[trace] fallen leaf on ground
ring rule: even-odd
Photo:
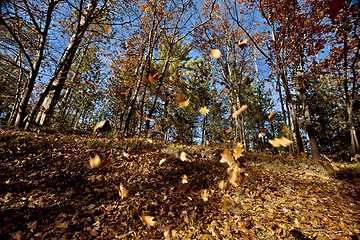
[[[203,200],[204,201],[208,201],[209,194],[208,190],[204,189],[201,196]]]
[[[160,160],[159,165],[159,166],[165,162],[167,160],[164,158]]]
[[[127,197],[128,191],[123,185],[124,184],[120,183],[119,190],[119,194],[122,200],[123,199],[126,197]]]
[[[146,225],[150,230],[150,226],[151,227],[156,225],[156,221],[152,220],[156,217],[143,215],[141,216],[140,217],[140,218],[144,225]]]
[[[189,183],[188,182],[188,177],[185,175],[183,175],[182,179],[182,183],[185,184]]]

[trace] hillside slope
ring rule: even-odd
[[[324,163],[301,157],[295,158],[288,156],[271,156],[254,153],[246,153],[240,160],[245,170],[245,179],[238,188],[227,183],[228,176],[226,164],[220,162],[222,149],[218,149],[167,143],[148,139],[126,139],[91,137],[85,137],[73,135],[50,135],[0,130],[0,238],[5,239],[206,239],[360,239],[360,203],[359,166],[354,164],[335,172]],[[99,167],[91,168],[89,162],[90,156],[98,155],[101,162]]]

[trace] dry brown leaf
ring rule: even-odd
[[[206,115],[209,113],[209,109],[206,107],[201,107],[199,110],[200,113],[205,116]]]
[[[120,195],[121,199],[125,199],[123,198],[127,197],[128,191],[123,185],[124,184],[120,183],[119,188],[119,197]]]
[[[272,140],[268,140],[270,144],[274,147],[276,147],[276,148],[281,146],[286,147],[290,145],[290,144],[294,142],[284,137],[280,137],[282,138],[275,138]]]
[[[275,112],[270,112],[270,113],[268,117],[268,122],[270,122],[274,120],[275,118]]]
[[[160,127],[161,126],[157,124],[154,126],[156,132],[157,131],[158,131]]]
[[[219,188],[222,190],[226,189],[227,185],[227,181],[221,180],[219,183]]]
[[[159,77],[157,73],[156,72],[153,76],[150,72],[148,79],[148,82],[151,84],[153,84],[158,81]]]
[[[235,167],[229,167],[228,170],[229,177],[228,179],[230,183],[231,184],[235,187],[238,187],[243,182],[244,178],[244,169],[241,168],[237,166],[233,166]]]
[[[239,142],[234,149],[234,156],[235,160],[236,160],[241,157],[245,155],[242,154],[244,151],[242,142]]]
[[[232,114],[233,119],[234,118],[241,114],[246,108],[247,110],[248,105],[243,105],[243,106]]]
[[[164,158],[160,160],[159,165],[159,166],[163,164],[166,160],[165,158]]]
[[[185,152],[181,152],[180,155],[181,162],[182,161],[186,161],[191,162],[189,155]]]
[[[209,193],[207,189],[204,189],[201,196],[203,200],[204,201],[208,201]]]
[[[222,158],[220,160],[221,163],[226,163],[230,166],[233,166],[235,163],[233,156],[231,152],[231,150],[228,149],[224,150],[221,154]]]
[[[188,177],[185,175],[183,175],[182,179],[182,183],[185,184],[189,183],[188,182]]]
[[[93,130],[94,134],[96,132],[107,132],[111,130],[111,126],[109,121],[108,120],[104,120],[100,122],[96,124],[96,125]]]
[[[247,45],[248,39],[243,39],[238,41],[238,46],[242,49]]]
[[[110,25],[106,25],[105,29],[105,33],[108,34],[110,33]]]
[[[282,128],[282,132],[288,134],[290,134],[290,132],[288,128],[287,127],[283,127],[285,128]]]
[[[156,121],[147,117],[143,115],[138,112],[135,112],[135,116],[140,119],[147,121],[151,121],[156,123]]]
[[[90,161],[89,159],[90,167],[91,168],[96,168],[100,166],[101,165],[101,161],[99,155],[97,154],[90,156]]]
[[[141,216],[140,217],[140,218],[144,225],[146,225],[150,230],[150,226],[151,227],[156,225],[156,221],[152,220],[156,217],[143,215]]]
[[[178,107],[185,107],[189,105],[190,101],[189,99],[185,99],[184,93],[182,92],[181,92],[176,96],[175,100],[175,104],[176,103]]]
[[[215,59],[219,59],[221,56],[221,51],[218,49],[210,49],[210,56]]]

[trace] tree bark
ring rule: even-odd
[[[39,125],[43,125],[46,115],[51,116],[54,108],[59,98],[69,71],[73,62],[76,53],[80,43],[85,33],[92,22],[94,18],[96,18],[95,10],[96,10],[99,0],[90,0],[86,8],[85,13],[80,12],[80,19],[79,24],[76,31],[72,36],[61,58],[53,75],[49,81],[46,87],[40,95],[36,103],[28,115],[25,127],[25,131],[29,129],[33,122],[36,114],[36,121]]]

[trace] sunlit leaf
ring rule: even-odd
[[[243,182],[244,178],[244,169],[241,168],[237,166],[235,166],[228,168],[228,169],[229,178],[228,178],[230,185],[231,183],[234,187],[238,187]]]
[[[121,199],[125,199],[123,198],[127,197],[128,191],[123,185],[124,184],[120,183],[119,190],[119,197],[120,195]]]
[[[203,115],[207,115],[209,113],[209,109],[206,107],[201,107],[199,110],[199,112]]]
[[[97,154],[93,154],[95,155],[90,156],[90,161],[89,159],[90,167],[92,168],[96,168],[100,166],[101,165],[101,161],[99,155]]]
[[[107,132],[111,130],[111,126],[109,121],[108,120],[104,120],[100,122],[96,124],[96,125],[93,130],[93,132]]]
[[[247,109],[248,105],[244,105],[241,107],[231,115],[233,116],[231,117],[235,118],[239,115],[246,109]]]
[[[268,121],[271,122],[275,119],[275,112],[270,112],[270,113],[268,117]]]
[[[151,227],[156,225],[156,221],[152,220],[156,217],[151,216],[141,215],[140,218],[144,225],[146,225],[150,230],[150,226]]]
[[[247,45],[248,39],[243,39],[238,41],[238,46],[242,49]]]
[[[153,142],[153,140],[148,138],[146,140],[147,142],[152,144]]]
[[[185,184],[189,183],[188,182],[188,177],[185,175],[183,175],[182,179],[182,183]]]
[[[234,149],[234,156],[235,160],[236,160],[241,157],[244,156],[243,153],[244,152],[243,145],[241,142],[239,142]]]
[[[138,112],[135,112],[135,116],[140,119],[147,121],[151,121],[156,123],[156,121],[147,117],[143,115]]]
[[[282,132],[287,133],[285,134],[290,134],[290,132],[288,128],[287,127],[283,127],[285,128],[282,128]]]
[[[290,145],[290,144],[294,142],[284,137],[280,137],[282,138],[275,138],[272,140],[269,139],[269,143],[274,147],[276,147],[276,148],[281,146],[286,147]]]
[[[222,190],[226,189],[227,185],[228,185],[227,181],[221,180],[219,183],[219,188]]]
[[[189,155],[185,152],[181,152],[180,154],[180,158],[182,161],[186,161],[191,162]]]
[[[159,166],[163,164],[166,160],[165,158],[164,158],[160,160],[159,165]]]
[[[148,82],[151,84],[153,84],[158,81],[158,79],[159,77],[157,73],[156,72],[153,76],[150,72],[148,79]]]
[[[266,137],[265,136],[265,132],[260,132],[258,136],[260,138]]]
[[[208,201],[209,193],[207,189],[204,189],[201,196],[203,200],[204,201]]]
[[[210,56],[215,59],[219,59],[221,56],[221,51],[218,49],[210,49]]]
[[[233,156],[231,152],[231,150],[228,149],[224,150],[221,154],[222,158],[220,160],[221,163],[226,163],[230,166],[234,165],[235,162]]]
[[[157,131],[158,131],[160,127],[161,126],[157,124],[154,126],[156,132]]]
[[[110,33],[110,25],[106,25],[105,29],[105,33],[108,34]]]

